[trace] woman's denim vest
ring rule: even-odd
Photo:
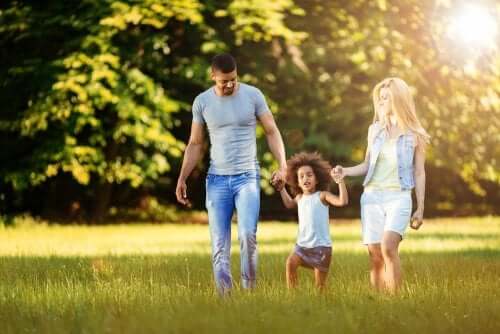
[[[409,190],[413,189],[415,185],[414,174],[414,167],[413,162],[416,143],[416,138],[414,134],[410,132],[400,135],[397,140],[397,150],[398,174],[401,190]],[[363,183],[363,186],[367,186],[373,175],[375,168],[378,156],[387,137],[387,132],[377,124],[374,124],[375,132],[369,154],[369,168]]]

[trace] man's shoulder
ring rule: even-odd
[[[246,92],[252,95],[258,94],[261,93],[260,89],[252,85],[244,83],[239,83],[240,87],[238,88],[241,89],[242,92]]]
[[[194,101],[200,103],[206,103],[206,102],[210,97],[211,96],[213,87],[211,87],[200,93],[195,97]]]

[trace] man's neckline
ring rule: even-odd
[[[224,98],[232,98],[238,95],[241,88],[241,83],[237,82],[237,86],[235,90],[232,95],[227,96],[223,95],[223,96],[218,95],[216,90],[216,86],[215,85],[211,88],[214,95],[219,98],[223,99]]]

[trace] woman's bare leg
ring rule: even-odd
[[[400,260],[398,248],[401,241],[401,237],[398,233],[391,231],[385,231],[384,234],[381,247],[383,259],[385,264],[385,283],[387,290],[391,293],[396,293],[399,289],[401,285],[402,280],[402,276]]]
[[[385,288],[384,279],[385,281],[384,274],[385,269],[384,264],[384,260],[380,244],[371,244],[367,246],[370,258],[370,281],[372,286],[377,290],[382,290]]]

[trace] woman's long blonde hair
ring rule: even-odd
[[[413,132],[421,142],[429,143],[430,137],[421,124],[417,117],[413,98],[411,94],[409,86],[402,79],[395,77],[391,77],[383,80],[377,84],[373,90],[373,100],[375,113],[373,122],[380,121],[384,123],[386,121],[379,119],[377,108],[378,108],[380,97],[380,90],[383,88],[387,88],[392,102],[391,108],[396,118],[398,124],[404,132],[409,130]]]

